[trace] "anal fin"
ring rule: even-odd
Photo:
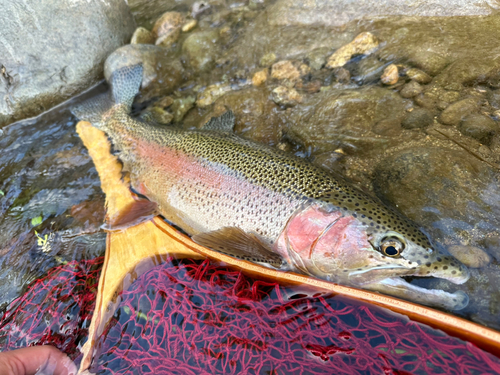
[[[277,268],[281,268],[284,263],[283,257],[273,251],[253,234],[250,234],[237,227],[225,227],[220,230],[198,234],[192,237],[193,241],[202,246],[204,246],[227,255],[241,259],[254,262],[267,263]]]
[[[128,228],[149,220],[158,215],[158,207],[156,203],[145,199],[140,199],[130,204],[108,220],[108,222],[102,226],[102,229],[109,231],[116,231]]]

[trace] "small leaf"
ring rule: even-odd
[[[42,216],[37,216],[39,217],[32,218],[31,223],[32,226],[37,226],[42,223],[43,219]]]
[[[1,190],[0,191],[0,195],[3,196],[6,194]]]

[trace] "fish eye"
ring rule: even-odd
[[[399,257],[401,253],[404,249],[404,243],[398,239],[394,237],[389,237],[383,239],[380,246],[380,251],[385,255],[391,257]]]

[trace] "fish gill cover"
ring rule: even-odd
[[[455,374],[487,374],[500,373],[500,360],[470,344],[382,309],[331,295],[311,294],[275,283],[254,280],[237,271],[205,261],[171,259],[142,275],[121,295],[122,300],[111,322],[100,339],[91,372],[106,374],[150,373],[161,374]],[[0,351],[28,345],[51,344],[64,351],[78,361],[78,348],[85,339],[93,308],[102,257],[91,261],[71,262],[54,269],[45,278],[35,281],[23,296],[12,302],[0,318]]]

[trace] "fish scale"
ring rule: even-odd
[[[117,70],[111,77],[111,98],[97,97],[72,110],[79,118],[88,120],[107,133],[130,175],[132,187],[157,205],[159,213],[191,235],[200,244],[245,259],[279,265],[284,260],[291,269],[333,281],[384,292],[428,304],[450,308],[464,308],[469,298],[461,291],[450,293],[439,290],[427,290],[407,283],[399,276],[433,276],[447,279],[457,284],[465,282],[469,276],[467,268],[454,258],[443,254],[433,248],[427,236],[412,222],[393,209],[352,186],[341,177],[326,171],[302,159],[274,148],[239,137],[232,133],[234,115],[229,111],[220,117],[211,119],[202,129],[190,130],[156,125],[130,116],[130,108],[141,84],[142,67],[138,65]]]

